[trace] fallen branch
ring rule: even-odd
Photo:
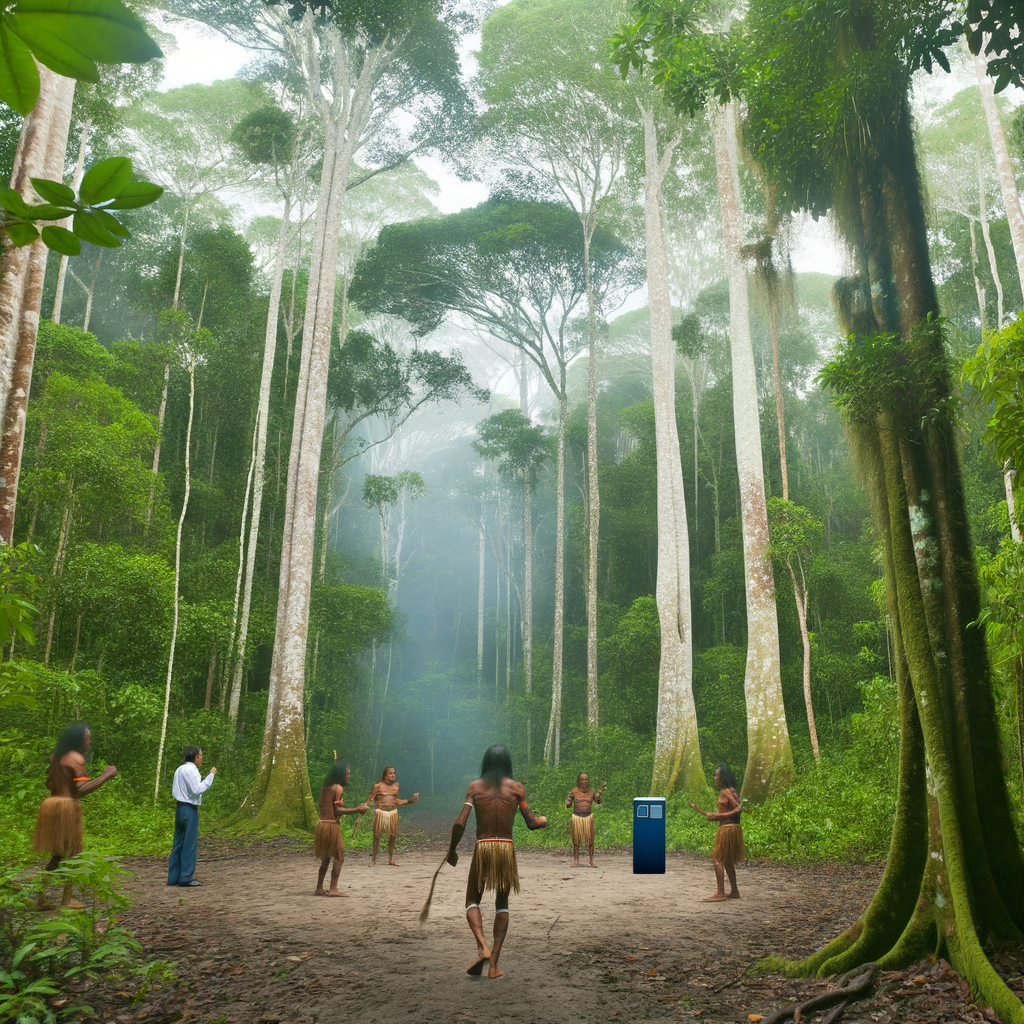
[[[557,923],[560,919],[560,913],[555,920],[549,928],[547,934],[547,938],[550,939],[550,935],[552,930]]]
[[[737,976],[710,990],[710,994],[714,995],[718,994],[726,989],[734,986],[740,983],[746,976],[752,965],[748,964]]]
[[[861,966],[838,979],[839,986],[802,1002],[779,1008],[764,1018],[763,1024],[777,1024],[792,1017],[797,1021],[824,1009],[859,1000],[871,989],[878,969],[875,962]],[[828,1020],[833,1023],[837,1019],[841,1011],[829,1015]],[[854,975],[847,985],[842,985]]]
[[[838,1004],[822,1019],[821,1024],[834,1024],[849,1005],[849,1001],[845,1000]]]

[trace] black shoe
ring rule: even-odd
[[[177,883],[181,887],[198,887],[203,885],[203,883],[196,880],[192,880],[190,881]]]

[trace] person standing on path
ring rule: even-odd
[[[706,812],[692,802],[690,806],[711,821],[718,821],[718,827],[713,855],[717,886],[717,893],[703,901],[714,902],[740,898],[736,879],[735,864],[746,859],[740,818],[742,805],[736,790],[736,778],[728,765],[721,763],[716,768],[713,780],[719,792],[716,812]],[[726,873],[730,882],[730,892],[726,895],[724,883]]]
[[[194,745],[184,748],[183,762],[175,772],[172,784],[172,794],[177,803],[173,845],[169,860],[167,885],[186,887],[197,887],[204,884],[192,878],[197,864],[199,810],[203,794],[212,784],[217,771],[217,767],[212,767],[204,780],[200,773],[203,759],[202,750]]]
[[[338,882],[345,855],[345,850],[340,827],[340,816],[346,814],[361,814],[367,812],[368,806],[365,802],[353,808],[344,809],[343,800],[344,787],[348,784],[351,773],[348,762],[335,760],[328,772],[321,787],[318,802],[320,817],[314,833],[314,854],[321,861],[315,896],[346,897],[347,893],[337,890]],[[327,870],[333,857],[334,862],[329,890],[325,891],[323,885]]]
[[[372,827],[373,841],[371,862],[368,866],[375,866],[381,835],[386,834],[388,838],[388,866],[398,866],[394,859],[394,852],[397,835],[398,816],[398,807],[418,802],[420,794],[416,793],[409,799],[400,799],[396,769],[392,766],[386,766],[379,782],[374,785],[365,803],[374,808]]]
[[[595,836],[595,822],[592,812],[592,804],[601,804],[601,795],[607,783],[603,782],[596,792],[589,786],[589,775],[584,772],[577,776],[576,785],[568,794],[565,804],[566,808],[573,808],[570,823],[570,834],[573,847],[574,860],[572,866],[578,868],[580,846],[585,843],[589,848],[589,867],[596,867],[594,860]]]
[[[513,823],[517,806],[530,831],[547,826],[545,816],[534,816],[528,806],[523,785],[512,778],[511,756],[503,745],[493,745],[485,752],[481,767],[481,778],[470,783],[462,810],[452,829],[447,861],[454,867],[458,861],[457,846],[464,833],[471,809],[475,811],[477,836],[467,884],[466,905],[468,923],[477,945],[477,956],[466,972],[471,975],[481,976],[484,961],[490,960],[488,978],[503,976],[497,962],[508,928],[508,899],[511,889],[518,894],[520,886],[512,836]],[[492,889],[496,892],[492,947],[488,949],[483,930],[482,915],[479,904],[484,892]]]
[[[38,852],[52,854],[44,870],[43,879],[58,866],[61,860],[79,855],[83,846],[83,823],[81,796],[98,788],[116,774],[116,766],[108,765],[96,779],[90,779],[86,773],[85,755],[91,750],[91,731],[87,723],[77,722],[66,727],[60,735],[51,756],[45,785],[51,795],[45,799],[39,808],[33,838],[33,847]],[[85,905],[72,899],[72,882],[66,882],[61,905],[72,909],[84,909]],[[55,909],[46,901],[45,880],[37,901],[38,911]]]

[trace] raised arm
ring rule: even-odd
[[[742,810],[741,802],[733,790],[729,790],[722,793],[729,801],[730,805],[726,810],[714,812],[704,812],[706,817],[710,821],[721,821],[732,816],[738,811]]]
[[[367,812],[368,808],[368,801],[352,808],[345,808],[343,805],[343,787],[338,786],[337,793],[334,803],[336,814],[362,814]]]
[[[565,803],[565,807],[568,808],[572,807],[574,803],[574,795],[573,791],[570,791],[566,799]]]
[[[606,787],[607,783],[606,781],[603,781],[600,786],[595,797],[595,802],[600,805],[602,802],[601,796],[605,787]]]
[[[86,769],[84,757],[76,750],[66,755],[66,766],[72,769],[74,781],[80,794],[85,794],[97,789],[116,774],[116,766],[107,766],[100,775],[94,778],[88,778],[85,773]]]
[[[547,821],[545,816],[536,816],[530,811],[525,794],[525,789],[520,786],[519,803],[519,809],[522,817],[528,828],[532,831],[538,829],[547,827]]]

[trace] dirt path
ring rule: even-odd
[[[316,863],[307,852],[201,852],[198,873],[205,887],[187,890],[166,887],[163,861],[135,860],[137,902],[124,923],[135,930],[150,956],[177,961],[178,982],[155,992],[140,1006],[104,1007],[104,1019],[126,1021],[261,1022],[455,1022],[551,1024],[573,1021],[655,1020],[746,1021],[748,1013],[762,1013],[790,991],[776,980],[742,978],[745,967],[767,953],[808,953],[852,921],[875,889],[877,869],[743,865],[738,876],[743,899],[722,904],[700,902],[714,887],[709,860],[670,855],[665,876],[633,876],[628,852],[598,853],[598,869],[572,869],[569,854],[522,851],[519,859],[523,890],[511,903],[510,931],[500,962],[506,976],[494,981],[466,976],[474,949],[462,909],[470,856],[441,872],[429,922],[421,928],[417,918],[443,847],[431,843],[399,854],[400,867],[368,869],[365,851],[351,851],[341,877],[347,900],[314,898]],[[494,913],[487,905],[484,928],[489,932]]]

